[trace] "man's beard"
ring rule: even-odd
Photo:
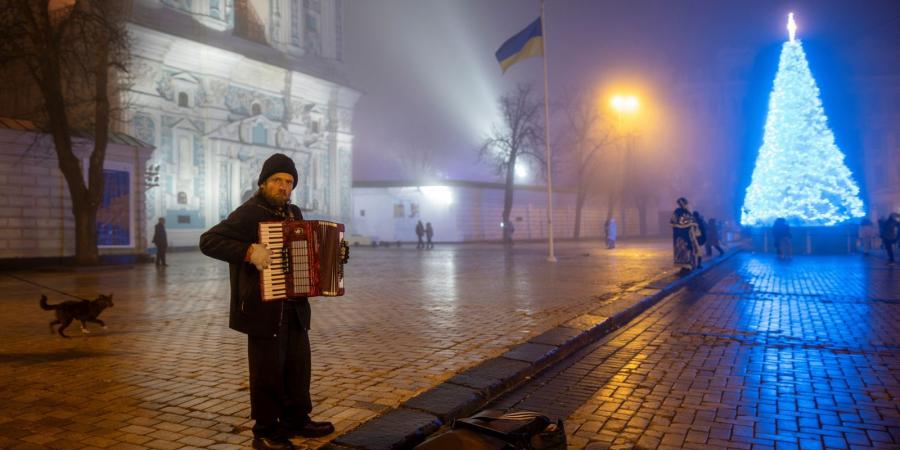
[[[284,196],[277,193],[271,195],[264,191],[262,193],[267,202],[274,206],[278,207],[282,207],[286,205],[290,200],[290,196]]]

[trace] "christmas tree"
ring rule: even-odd
[[[771,225],[776,218],[783,217],[793,225],[810,226],[828,226],[863,216],[863,204],[859,197],[859,189],[844,161],[844,155],[835,143],[834,136],[828,125],[817,87],[808,65],[801,43],[794,37],[796,26],[791,13],[788,25],[790,39],[783,45],[778,68],[769,102],[769,109],[764,131],[764,136],[750,185],[747,189],[741,220],[741,224],[752,226]]]

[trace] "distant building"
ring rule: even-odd
[[[858,110],[862,115],[858,121],[863,154],[863,165],[866,209],[872,220],[895,212],[900,213],[900,56],[895,45],[900,36],[900,29],[894,26],[883,31],[891,36],[869,36],[856,42],[844,52],[855,70],[852,85],[847,88],[858,101]]]
[[[498,241],[502,239],[502,218],[504,194],[504,184],[498,183],[463,181],[443,181],[439,184],[411,181],[361,181],[354,183],[353,194],[354,213],[350,233],[364,238],[352,238],[367,243],[371,241],[388,243],[416,241],[415,228],[417,221],[431,222],[435,232],[435,242]],[[510,220],[514,228],[514,240],[544,240],[548,236],[546,186],[516,186]],[[572,239],[575,216],[575,191],[567,189],[555,189],[554,194],[554,236],[558,239]],[[585,206],[582,213],[581,238],[596,238],[603,236],[606,210],[604,206],[593,203]],[[628,209],[628,217],[622,217],[620,212],[615,216],[621,227],[630,237],[638,234],[636,211]],[[654,226],[650,233],[658,233]]]
[[[170,245],[178,247],[196,246],[201,232],[215,224],[253,194],[262,162],[276,151],[294,158],[300,178],[293,200],[309,216],[346,222],[351,217],[352,110],[360,94],[349,87],[342,73],[342,0],[135,0],[128,27],[134,42],[132,51],[137,74],[126,119],[130,133],[158,148],[149,164],[160,167],[160,187],[147,191],[147,229],[151,228],[158,217],[166,217]]]
[[[9,260],[16,265],[23,259],[58,260],[75,255],[75,224],[68,186],[58,166],[57,156],[51,136],[32,122],[0,117],[0,226],[4,230],[0,235],[0,260]],[[98,228],[98,245],[101,255],[127,255],[132,258],[147,251],[147,235],[144,199],[145,181],[144,168],[154,148],[123,133],[113,131],[109,137],[104,174],[105,190],[97,216]],[[76,135],[73,140],[73,152],[86,166],[93,144],[90,136]]]
[[[326,218],[346,223],[351,216],[352,157],[352,113],[360,93],[349,87],[342,69],[342,0],[128,0],[127,28],[132,42],[132,83],[118,106],[122,116],[111,124],[118,136],[133,136],[154,150],[146,167],[158,173],[158,182],[147,186],[141,174],[141,187],[131,191],[146,206],[136,226],[144,229],[136,235],[143,239],[160,217],[165,217],[171,247],[196,247],[201,233],[222,219],[255,192],[261,163],[273,153],[284,153],[293,158],[299,173],[299,184],[292,199],[309,218]],[[29,85],[23,70],[21,81],[8,80],[6,88],[0,87],[0,115],[23,117],[40,106],[40,95]],[[105,169],[115,170],[112,158]],[[24,116],[9,113],[26,111]]]

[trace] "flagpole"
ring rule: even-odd
[[[544,88],[545,134],[547,182],[547,196],[548,208],[547,212],[548,232],[548,254],[547,261],[552,262],[557,262],[554,252],[553,217],[552,194],[552,172],[551,168],[552,156],[550,140],[549,98],[548,79],[548,46],[547,23],[545,16],[544,0],[541,0],[541,20],[543,48],[543,56]]]

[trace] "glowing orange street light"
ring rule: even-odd
[[[620,157],[621,165],[620,175],[616,177],[617,188],[620,199],[625,198],[621,195],[624,191],[625,179],[629,170],[629,162],[633,157],[637,137],[634,120],[627,120],[630,118],[634,118],[640,106],[638,98],[634,95],[628,95],[616,94],[611,99],[611,106],[616,112],[619,131],[624,139],[622,152]]]
[[[620,114],[632,114],[638,111],[639,105],[639,101],[636,96],[630,95],[614,95],[611,100],[612,107]]]

